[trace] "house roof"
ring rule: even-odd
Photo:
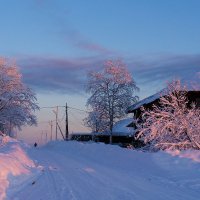
[[[134,133],[134,128],[132,127],[127,127],[129,124],[133,122],[133,118],[126,118],[128,119],[124,119],[119,121],[114,124],[113,129],[113,135],[121,135],[119,136],[133,135]]]
[[[127,119],[123,119],[119,121],[114,124],[113,129],[112,135],[115,136],[131,136],[135,134],[135,129],[132,127],[126,127],[133,122],[133,118],[125,118]],[[110,135],[110,133],[108,132],[105,132],[101,133],[97,133],[97,135]]]
[[[129,113],[141,107],[142,106],[143,106],[152,102],[158,99],[162,96],[166,94],[167,94],[167,90],[165,89],[164,89],[160,91],[159,92],[144,99],[140,101],[139,101],[136,103],[127,108],[126,112]]]
[[[164,88],[164,89],[160,91],[155,94],[148,97],[140,101],[139,101],[136,103],[127,108],[126,113],[129,113],[134,111],[135,110],[136,110],[142,106],[144,106],[145,105],[153,102],[161,97],[166,95],[169,94],[169,90],[166,88]],[[189,91],[200,91],[199,85],[197,86],[192,85],[194,84],[188,84],[186,85],[186,89],[189,93]]]

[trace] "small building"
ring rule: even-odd
[[[131,125],[133,122],[133,118],[126,118],[128,119],[123,119],[115,123],[113,127],[112,138],[113,145],[114,144],[118,144],[121,146],[126,146],[132,144],[133,144],[134,140],[135,130],[133,126]],[[98,142],[103,142],[107,144],[109,144],[110,133],[108,132],[105,132],[101,133],[96,133],[95,136],[95,140]]]
[[[93,139],[93,135],[90,133],[78,132],[80,133],[74,133],[70,134],[69,138],[70,136],[70,140],[83,141],[91,141]]]
[[[123,119],[119,121],[114,124],[113,129],[112,138],[113,144],[117,144],[121,146],[125,147],[131,144],[131,146],[134,142],[135,129],[132,124],[133,124],[133,118],[126,118],[128,119]],[[110,136],[109,132],[103,132],[101,133],[93,133],[95,134],[89,133],[74,133],[70,134],[70,140],[83,141],[89,141],[102,142],[108,144],[109,144],[109,140]]]

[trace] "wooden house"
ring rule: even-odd
[[[164,96],[168,95],[168,91],[165,89],[161,91],[140,101],[134,104],[128,108],[126,112],[128,113],[132,113],[134,114],[134,118],[136,119],[140,118],[141,114],[142,114],[141,107],[142,107],[146,108],[151,109],[153,105],[158,105],[161,97]],[[200,107],[200,90],[198,90],[188,89],[186,95],[186,96],[188,100],[188,107],[193,103],[195,103],[197,107]]]

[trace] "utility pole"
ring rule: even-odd
[[[66,128],[65,135],[66,133],[65,140],[68,140],[69,133],[68,126],[68,107],[66,102]]]
[[[56,108],[56,141],[57,139],[57,132],[58,126],[57,128],[58,118],[58,105]]]
[[[51,128],[51,132],[50,139],[52,142],[53,138],[52,133],[53,125],[53,121],[52,120],[50,121],[49,122]]]
[[[47,134],[47,130],[45,133],[46,139],[46,144],[48,141]]]
[[[57,127],[58,121],[58,106],[56,106],[56,110],[53,110],[53,111],[56,116],[56,141],[57,139],[57,133],[58,125]]]
[[[41,144],[43,144],[43,130],[41,133]]]

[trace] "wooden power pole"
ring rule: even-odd
[[[69,133],[68,124],[68,107],[66,102],[66,127],[65,136],[65,140],[68,140]]]
[[[57,139],[57,135],[58,125],[57,127],[58,121],[58,106],[56,106],[56,110],[53,110],[53,111],[56,116],[56,141]]]
[[[49,124],[51,128],[51,132],[50,139],[52,142],[53,138],[52,133],[53,126],[53,122],[52,119],[49,123]]]
[[[56,108],[56,141],[58,136],[57,134],[58,126],[57,127],[58,121],[58,105]]]

